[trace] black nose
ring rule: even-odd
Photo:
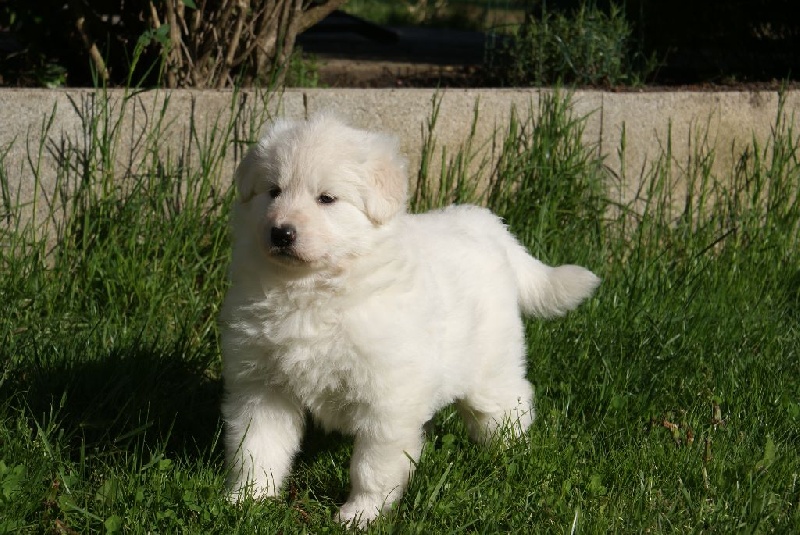
[[[294,244],[296,237],[296,230],[294,226],[290,224],[284,224],[273,228],[271,230],[270,238],[273,245],[277,247],[287,247]]]

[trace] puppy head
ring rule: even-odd
[[[360,254],[367,250],[375,230],[406,209],[407,185],[404,160],[399,156],[396,139],[388,136],[352,128],[328,116],[319,116],[307,122],[279,121],[273,124],[262,138],[245,156],[236,172],[235,179],[238,195],[237,211],[244,215],[242,223],[233,225],[236,233],[242,225],[247,226],[264,248],[270,259],[282,264],[299,265],[334,265],[343,257]]]

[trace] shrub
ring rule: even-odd
[[[126,2],[122,0],[89,0],[67,3],[57,0],[42,0],[34,6],[26,0],[9,0],[0,10],[0,28],[8,28],[19,41],[19,48],[13,54],[17,70],[15,76],[18,83],[38,82],[53,64],[69,74],[68,85],[162,85],[168,87],[219,88],[230,87],[239,82],[249,85],[282,82],[298,35],[343,4],[346,0],[328,0],[310,3],[292,0],[151,0],[144,2]]]
[[[488,55],[490,76],[500,85],[511,86],[552,85],[558,83],[582,85],[601,85],[640,84],[652,71],[655,63],[651,60],[645,61],[641,54],[637,52],[632,37],[632,28],[621,9],[612,4],[607,13],[593,4],[584,3],[571,12],[550,12],[543,7],[537,16],[532,12],[514,34],[508,38],[498,40],[499,44],[491,48]]]

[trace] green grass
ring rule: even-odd
[[[667,152],[643,178],[643,199],[620,206],[601,162],[579,140],[584,121],[571,115],[569,98],[555,94],[531,110],[518,110],[495,147],[498,164],[467,153],[444,154],[429,138],[413,204],[419,208],[455,201],[480,200],[496,209],[534,253],[549,263],[574,262],[589,266],[604,278],[596,297],[563,320],[528,323],[530,377],[536,388],[539,417],[525,440],[506,448],[484,448],[468,442],[464,427],[451,409],[438,415],[409,489],[393,515],[370,528],[374,533],[524,532],[787,532],[800,530],[800,246],[800,165],[792,116],[780,112],[768,144],[751,144],[725,176],[711,175],[713,152],[695,154],[689,165],[678,165]],[[182,155],[165,155],[158,145],[163,126],[156,119],[127,173],[116,173],[122,124],[114,122],[115,112],[99,102],[85,108],[84,127],[90,147],[63,146],[58,183],[71,185],[72,194],[50,196],[50,210],[68,213],[66,225],[47,224],[58,245],[52,250],[41,229],[23,223],[4,178],[0,259],[0,532],[40,533],[139,532],[247,533],[344,532],[330,517],[347,494],[350,441],[312,430],[281,499],[233,506],[225,502],[219,414],[220,362],[215,316],[224,290],[228,250],[227,212],[232,192],[216,181],[225,152],[240,148],[241,136],[252,138],[258,116],[192,134]],[[675,194],[674,182],[690,183],[692,196]],[[468,171],[477,167],[489,181],[484,189]],[[444,163],[440,178],[431,177],[433,157]],[[31,147],[31,169],[36,169],[38,149]]]

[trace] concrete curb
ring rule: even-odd
[[[264,122],[277,115],[300,118],[319,112],[334,112],[357,126],[395,133],[414,173],[419,162],[423,133],[436,96],[441,99],[436,133],[437,147],[453,155],[468,137],[477,110],[475,146],[490,147],[492,137],[506,127],[513,107],[526,117],[528,110],[537,110],[543,93],[553,90],[527,89],[501,89],[447,90],[440,93],[430,89],[299,89],[271,95],[250,91],[236,93],[229,91],[145,91],[127,99],[124,90],[110,90],[105,94],[92,90],[0,90],[0,155],[8,184],[20,203],[29,203],[41,195],[52,195],[58,184],[57,159],[63,150],[82,150],[88,143],[86,123],[98,119],[98,110],[109,109],[105,119],[120,120],[120,143],[114,165],[130,172],[144,155],[136,153],[142,138],[160,119],[159,142],[165,157],[176,156],[188,140],[218,132],[235,117],[232,145],[217,171],[222,181],[230,180],[235,163],[247,141],[253,138]],[[618,177],[623,200],[630,199],[638,189],[640,176],[668,145],[677,166],[689,166],[698,146],[715,152],[715,173],[722,178],[730,171],[742,149],[756,140],[763,145],[769,138],[779,110],[779,94],[774,92],[628,92],[576,91],[572,98],[574,116],[586,117],[584,141],[602,155],[612,176]],[[785,94],[784,111],[790,119],[796,115],[800,101],[800,90]],[[625,151],[619,154],[623,136]]]

